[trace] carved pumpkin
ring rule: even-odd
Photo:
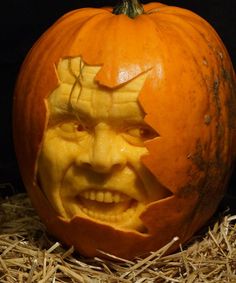
[[[228,54],[218,35],[206,21],[190,11],[157,3],[151,3],[141,7],[137,1],[124,1],[112,12],[111,8],[98,9],[90,8],[75,10],[65,15],[43,34],[29,53],[21,69],[16,87],[14,106],[14,136],[16,152],[22,177],[33,204],[49,231],[67,245],[72,245],[85,256],[102,256],[99,250],[126,258],[144,255],[163,246],[177,235],[182,244],[205,224],[215,211],[225,191],[235,156],[235,74]],[[169,253],[178,247],[179,241],[169,249]]]

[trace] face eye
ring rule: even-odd
[[[155,138],[159,136],[157,132],[152,129],[151,127],[145,126],[138,126],[140,127],[135,127],[129,128],[123,133],[123,137],[131,144],[135,145],[136,146],[144,146],[144,142],[151,139]]]
[[[158,136],[158,134],[151,128],[147,126],[141,126],[143,127],[131,128],[126,131],[127,135],[128,134],[134,137],[136,137],[145,140],[152,139]]]
[[[77,121],[71,121],[73,122],[69,122],[61,123],[59,126],[60,129],[63,133],[68,134],[75,134],[79,132],[83,132],[86,131],[85,127],[80,123]]]
[[[86,136],[87,138],[88,133],[87,129],[83,127],[84,126],[77,121],[67,121],[61,123],[57,126],[57,130],[58,136],[64,140],[65,140],[73,142],[77,142],[77,141],[85,138]]]
[[[73,122],[67,122],[60,124],[60,126],[59,126],[62,131],[66,133],[72,133],[77,131],[77,129],[79,126],[77,123]]]
[[[75,127],[76,131],[81,132],[86,130],[86,129],[82,124],[79,124],[75,125]]]

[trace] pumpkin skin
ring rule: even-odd
[[[72,245],[82,254],[88,256],[102,256],[99,250],[125,258],[131,258],[144,255],[159,248],[177,236],[183,244],[212,216],[225,192],[235,156],[235,135],[236,115],[235,74],[228,54],[219,37],[208,23],[195,14],[187,10],[158,3],[151,3],[143,6],[146,13],[131,19],[125,15],[114,15],[111,8],[97,9],[88,8],[73,11],[63,16],[38,40],[29,53],[21,69],[16,86],[14,102],[14,137],[16,153],[23,181],[36,210],[50,232],[67,245]],[[49,117],[45,101],[58,84],[55,68],[61,58],[73,58],[79,55],[87,65],[102,66],[95,79],[100,85],[113,89],[121,86],[143,73],[149,72],[139,96],[139,101],[146,114],[144,121],[159,133],[160,138],[145,142],[150,155],[142,157],[142,163],[172,194],[167,198],[148,204],[145,210],[140,216],[148,233],[129,230],[117,229],[109,225],[80,217],[75,217],[69,221],[65,219],[54,210],[39,185],[37,179],[37,163]],[[177,241],[168,252],[174,251],[178,246]]]

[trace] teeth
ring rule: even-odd
[[[134,214],[135,210],[135,208],[131,208],[124,212],[125,213],[114,215],[109,215],[96,212],[95,212],[84,207],[81,207],[82,212],[89,216],[90,217],[98,220],[110,222],[118,222],[128,218]]]
[[[112,203],[113,202],[112,197],[112,193],[110,192],[105,192],[104,195],[104,200],[102,200],[106,203]]]
[[[104,193],[102,192],[97,192],[99,193],[95,194],[96,198],[95,196],[96,201],[100,202],[104,202]]]
[[[135,212],[137,203],[134,206],[134,200],[126,195],[118,192],[112,191],[98,190],[92,189],[94,190],[85,190],[80,193],[79,198],[79,205],[82,212],[88,216],[94,219],[100,220],[106,222],[110,222],[114,223],[121,222],[126,219],[132,217]]]
[[[93,200],[98,202],[111,203],[117,203],[129,200],[129,197],[123,194],[117,192],[105,191],[88,190],[87,192],[86,190],[80,193],[80,195],[84,198],[88,200]]]
[[[96,194],[93,190],[90,194],[90,199],[92,200],[96,200]]]
[[[121,202],[121,198],[119,194],[115,194],[113,198],[113,200],[116,204],[117,203]]]

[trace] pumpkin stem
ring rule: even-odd
[[[130,17],[131,18],[135,18],[135,17],[144,13],[144,10],[142,4],[138,1],[140,0],[122,0],[114,7],[113,12],[113,14],[120,15],[120,14],[124,14]]]

